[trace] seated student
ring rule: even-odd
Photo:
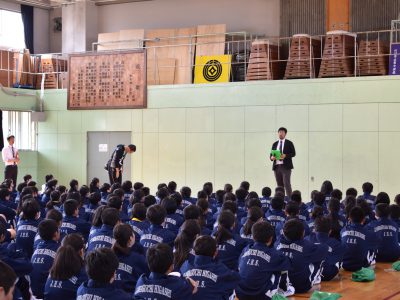
[[[367,226],[373,230],[377,236],[379,241],[377,249],[377,255],[376,260],[379,262],[393,262],[400,258],[400,247],[398,237],[399,228],[396,223],[389,219],[390,209],[388,204],[380,203],[375,208],[377,220],[370,222]]]
[[[40,208],[38,202],[32,199],[23,201],[22,208],[22,215],[17,225],[16,243],[16,247],[25,253],[26,257],[31,258],[33,251],[34,239],[38,229],[40,213]]]
[[[50,201],[47,202],[45,212],[46,210],[46,212],[52,209],[56,209],[56,210],[60,211],[61,209],[62,204],[60,200],[61,196],[60,192],[57,190],[55,190],[50,193]]]
[[[182,205],[185,207],[189,205],[193,205],[196,203],[196,199],[191,197],[191,190],[189,187],[185,186],[181,188],[180,193],[182,197]]]
[[[88,198],[89,199],[89,203],[87,207],[85,208],[86,220],[84,221],[91,223],[92,221],[95,210],[100,206],[99,203],[101,199],[101,197],[100,193],[94,192],[96,193],[91,193]]]
[[[64,210],[65,216],[62,223],[60,231],[61,233],[61,240],[68,234],[75,233],[79,233],[87,240],[89,234],[90,228],[90,224],[79,218],[79,204],[75,199],[70,199],[64,202]]]
[[[96,177],[92,178],[92,179],[89,185],[90,194],[91,193],[96,193],[94,192],[100,193],[100,182],[99,178]]]
[[[211,230],[205,226],[206,222],[203,217],[201,210],[197,205],[189,205],[184,208],[183,212],[184,216],[184,220],[196,220],[198,221],[201,228],[201,235],[209,235],[213,232]]]
[[[11,267],[9,265],[2,261],[0,261],[0,299],[7,300],[12,300],[14,295],[15,284],[17,279],[17,277],[15,273]]]
[[[95,211],[93,215],[93,220],[92,218],[91,226],[88,239],[89,241],[91,237],[98,229],[99,231],[102,225],[101,216],[102,212],[108,207],[105,205],[100,205]]]
[[[137,282],[134,294],[134,298],[140,300],[150,299],[165,300],[169,300],[192,299],[192,294],[197,291],[196,284],[194,281],[189,278],[184,278],[173,275],[169,275],[173,270],[173,252],[171,247],[165,243],[161,243],[151,246],[148,250],[146,258],[149,269],[151,273],[149,275],[143,274]]]
[[[200,226],[197,220],[186,220],[183,224],[180,232],[176,238],[174,242],[174,270],[178,271],[182,265],[186,260],[193,261],[194,256],[193,245],[195,240],[200,234]]]
[[[311,234],[308,238],[308,240],[315,244],[324,244],[328,246],[328,254],[323,264],[322,272],[320,273],[321,281],[329,281],[333,279],[338,273],[342,262],[345,249],[339,240],[330,236],[332,233],[332,225],[331,220],[327,217],[320,217],[315,220],[315,232]]]
[[[272,192],[270,188],[268,187],[264,187],[261,192],[262,196],[260,199],[264,213],[268,210],[270,205],[271,199],[271,194]]]
[[[151,225],[149,227],[140,238],[140,244],[144,247],[145,253],[150,246],[160,243],[165,243],[172,246],[176,235],[169,230],[162,227],[165,221],[166,213],[165,209],[161,205],[156,204],[149,207],[146,214],[147,218]]]
[[[331,223],[331,231],[330,236],[340,241],[340,233],[342,229],[346,224],[346,218],[341,214],[340,209],[340,200],[332,196],[331,199],[328,204],[328,212],[329,212],[327,216]]]
[[[50,219],[45,220],[41,221],[38,228],[39,234],[43,242],[39,244],[34,252],[31,260],[33,269],[30,275],[31,281],[31,287],[33,295],[37,298],[43,299],[44,293],[44,287],[56,254],[56,252],[60,245],[59,244],[60,235],[59,228],[56,222]]]
[[[0,204],[0,215],[2,215],[6,218],[6,222],[10,224],[14,223],[15,222],[16,214],[17,214],[15,210],[4,205]]]
[[[290,282],[293,286],[296,293],[304,293],[311,289],[312,286],[317,278],[315,277],[319,274],[322,263],[326,259],[328,252],[328,245],[316,245],[307,240],[304,239],[304,224],[298,219],[291,219],[286,222],[283,229],[283,233],[277,243],[277,250],[289,257],[292,263],[292,268],[289,270],[288,275]]]
[[[309,227],[311,232],[315,231],[314,230],[314,223],[317,218],[324,216],[324,212],[322,207],[318,206],[314,206],[312,211],[310,215],[310,218],[307,224],[308,224]]]
[[[248,211],[248,216],[247,220],[243,226],[240,231],[240,236],[244,239],[249,243],[253,242],[252,231],[252,226],[259,221],[263,219],[263,211],[260,207],[254,206],[255,207],[251,207]]]
[[[148,221],[146,219],[146,214],[147,210],[144,204],[142,203],[136,203],[133,205],[132,212],[132,218],[128,223],[132,228],[134,232],[136,241],[139,241],[142,234],[148,229],[150,225]]]
[[[134,290],[137,281],[140,275],[149,273],[145,259],[145,257],[135,252],[133,248],[132,248],[135,243],[135,238],[134,233],[130,225],[126,224],[120,224],[115,226],[113,231],[115,242],[112,247],[112,249],[118,258],[119,262],[119,266],[116,273],[114,284],[117,288],[122,289],[128,293],[130,293]]]
[[[394,222],[396,223],[399,228],[398,234],[399,242],[400,240],[400,206],[397,204],[393,204],[391,205],[390,206],[390,219]]]
[[[132,299],[131,295],[120,289],[116,288],[113,284],[115,277],[116,271],[119,265],[117,257],[111,249],[105,248],[100,248],[88,253],[85,260],[87,273],[89,280],[83,282],[77,291],[77,300],[98,299],[112,299],[125,300]]]
[[[84,263],[83,259],[84,255],[84,241],[81,235],[75,233],[67,235],[63,240],[61,246],[57,251],[55,258],[45,285],[44,294],[44,300],[57,300],[61,299],[66,300],[72,300],[76,299],[77,288],[87,279],[86,272],[84,268]]]
[[[240,227],[242,227],[247,221],[249,217],[249,212],[250,208],[254,207],[258,207],[258,208],[262,209],[262,205],[261,202],[258,197],[256,198],[251,198],[246,201],[246,211],[247,215],[246,216],[241,218],[240,223]],[[263,215],[264,217],[264,213],[263,211]]]
[[[170,193],[167,187],[168,186],[163,187],[159,188],[156,194],[157,196],[157,204],[159,204],[163,201],[162,200],[170,196]]]
[[[327,180],[325,180],[322,184],[320,191],[321,192],[325,195],[325,201],[328,202],[329,202],[330,198],[331,198],[331,194],[333,190],[333,185],[331,181]]]
[[[307,223],[307,222],[299,218],[299,207],[297,203],[292,201],[289,201],[286,206],[285,208],[286,220],[293,219],[298,219],[303,223],[304,229],[304,234],[305,236],[309,236],[311,232],[310,228]],[[275,230],[277,240],[283,232],[284,222],[281,222],[276,225]]]
[[[196,205],[200,210],[200,217],[203,221],[203,225],[211,231],[215,222],[213,215],[214,216],[213,210],[214,211],[216,212],[216,208],[210,208],[210,204],[206,198],[198,198]],[[203,193],[205,192],[200,191]]]
[[[293,191],[290,197],[290,201],[296,202],[298,204],[299,208],[299,219],[307,222],[309,219],[310,215],[308,211],[308,208],[306,204],[302,202],[302,199],[301,192],[297,190]]]
[[[118,210],[119,212],[120,219],[122,223],[126,223],[130,221],[130,219],[126,212],[122,211],[122,201],[124,201],[120,198],[122,197],[116,196],[113,194],[108,198],[107,203],[108,207],[114,208]],[[121,195],[122,195],[123,198],[123,192]]]
[[[178,234],[179,229],[183,223],[184,221],[183,217],[180,215],[176,213],[177,205],[176,201],[174,198],[170,197],[165,197],[161,202],[161,206],[165,209],[167,214],[165,220],[164,228],[165,228],[169,230],[176,235]]]
[[[327,197],[322,193],[320,192],[316,192],[313,196],[312,201],[308,206],[308,212],[310,213],[312,212],[314,207],[317,206],[319,206],[323,208],[323,211],[324,215],[328,213],[327,210],[325,198]]]
[[[245,210],[246,205],[245,201],[248,194],[248,193],[249,192],[242,188],[240,188],[235,191],[236,200],[238,208],[238,209],[243,210]]]
[[[99,190],[100,190],[101,198],[101,204],[103,205],[107,204],[107,198],[109,194],[111,191],[111,185],[108,183],[103,183]]]
[[[269,209],[265,214],[266,219],[271,225],[275,227],[279,222],[283,222],[286,220],[286,216],[283,210],[285,205],[284,198],[280,196],[276,196],[271,199],[271,205]]]
[[[60,228],[62,223],[62,213],[55,209],[50,209],[46,214],[46,219],[50,219],[55,221],[57,224],[58,228]],[[34,240],[34,250],[36,249],[39,244],[43,242],[43,239],[41,238],[39,233],[37,233]]]
[[[170,196],[175,199],[177,204],[177,208],[176,213],[182,216],[183,216],[183,210],[185,207],[182,203],[183,200],[181,194],[177,192],[178,193],[176,193]]]
[[[120,223],[119,215],[119,211],[114,208],[105,208],[101,214],[102,225],[100,229],[95,231],[89,238],[87,252],[100,248],[111,248],[115,240],[113,237],[113,230],[116,225]]]
[[[6,188],[0,188],[0,205],[2,205],[12,209],[15,210],[17,209],[17,204],[13,201],[11,199],[11,192]]]
[[[180,270],[183,276],[191,278],[196,282],[198,290],[196,294],[192,295],[194,300],[201,299],[215,300],[220,299],[228,299],[237,285],[240,279],[240,277],[238,273],[227,268],[223,263],[216,259],[218,251],[216,242],[211,236],[199,236],[194,243],[194,248],[195,256],[193,262],[186,261],[182,266]]]
[[[374,263],[376,254],[377,240],[375,233],[371,230],[363,226],[365,218],[363,210],[359,207],[355,206],[351,210],[349,214],[349,223],[342,229],[341,234],[342,243],[345,247],[345,252],[343,258],[343,268],[348,271],[354,272],[359,270],[363,267],[367,267]]]
[[[238,259],[242,251],[247,245],[246,239],[241,238],[238,234],[232,233],[235,226],[235,216],[229,211],[222,211],[218,219],[218,226],[216,230],[213,234],[215,238],[217,245],[218,250],[217,259],[223,263],[229,268],[236,271],[238,267]]]
[[[130,198],[133,193],[133,189],[132,191],[133,186],[132,182],[129,180],[122,182],[121,189],[122,189],[124,193],[123,206],[123,211],[127,212],[128,210],[129,203]],[[141,192],[141,189],[140,190]]]
[[[373,196],[372,194],[373,190],[373,186],[372,183],[368,182],[364,182],[362,186],[363,194],[363,199],[365,199],[370,206],[372,207],[376,204],[375,203],[376,196]]]
[[[274,236],[274,227],[265,221],[259,221],[253,225],[251,229],[254,243],[246,247],[241,254],[239,261],[239,272],[241,279],[235,290],[237,297],[241,300],[257,300],[270,299],[277,292],[282,272],[288,271],[291,267],[291,263],[289,259],[281,253],[271,247]]]

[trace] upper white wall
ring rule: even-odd
[[[204,0],[200,1],[188,0],[154,0],[152,1],[138,2],[101,6],[98,7],[98,27],[99,33],[104,32],[114,32],[123,29],[131,29],[138,28],[142,29],[169,28],[176,28],[194,26],[204,24],[219,24],[223,23],[227,24],[227,32],[242,31],[247,31],[253,33],[261,33],[270,36],[275,36],[279,35],[279,0]]]

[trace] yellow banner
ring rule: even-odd
[[[195,77],[194,83],[216,83],[229,82],[230,73],[231,69],[231,63],[232,55],[220,55],[218,56],[196,56]]]

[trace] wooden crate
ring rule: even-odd
[[[357,67],[357,74],[361,76],[386,75],[388,74],[388,62],[389,46],[384,42],[376,40],[372,41],[360,41],[359,46],[358,52]]]
[[[282,74],[280,64],[278,60],[279,54],[279,46],[274,45],[267,41],[254,41],[252,44],[251,51],[246,76],[246,80],[250,81],[253,80],[267,80],[282,79]]]

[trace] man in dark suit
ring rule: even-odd
[[[286,194],[289,198],[292,192],[290,179],[293,166],[292,158],[296,156],[295,148],[292,142],[286,139],[287,129],[281,126],[278,131],[279,140],[272,144],[272,150],[278,150],[282,153],[280,159],[278,160],[273,156],[270,157],[271,161],[273,161],[273,169],[276,179],[277,185],[285,188]]]

